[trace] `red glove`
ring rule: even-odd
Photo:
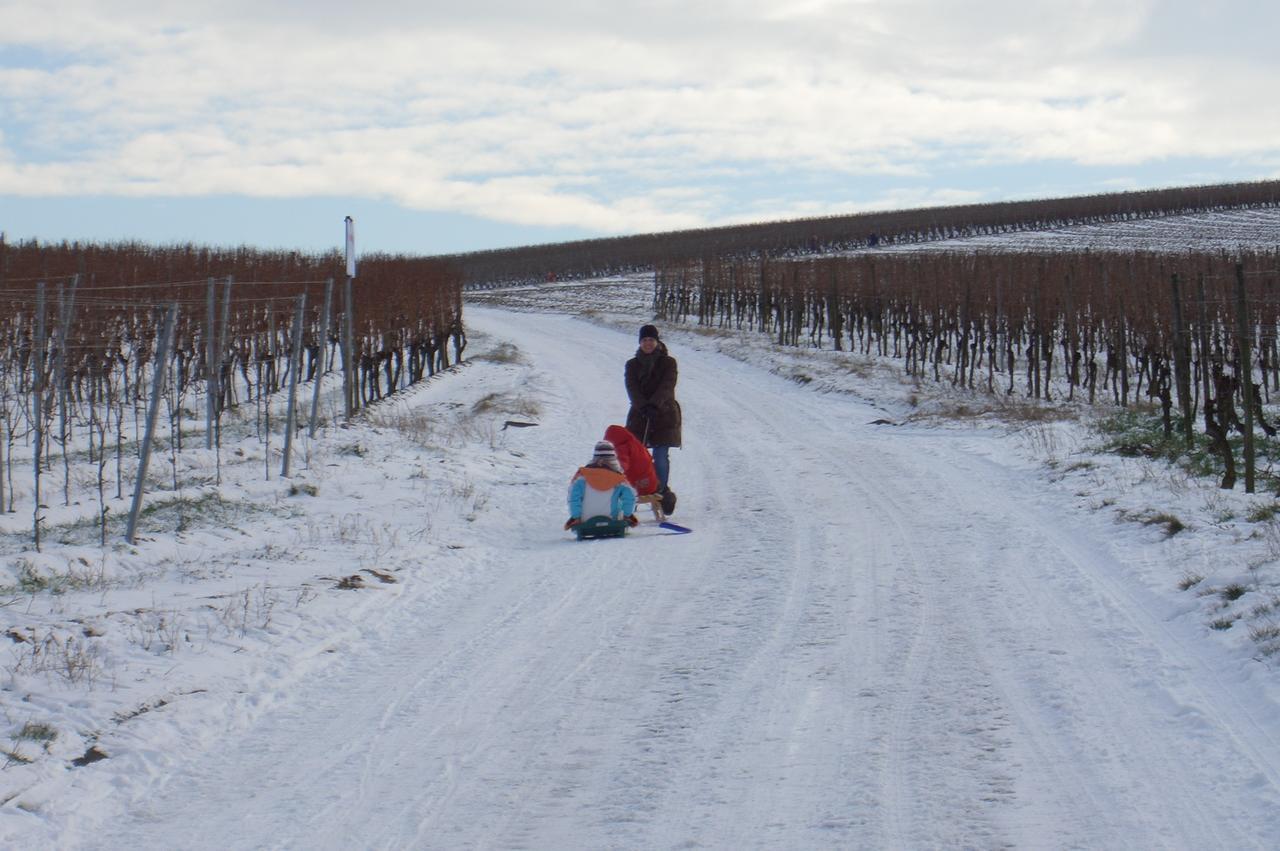
[[[580,518],[570,517],[565,523],[563,528],[567,531],[580,524],[581,522]]]
[[[639,520],[634,514],[627,516],[626,520],[630,527],[635,527],[639,525]]]

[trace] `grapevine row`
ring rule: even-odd
[[[1167,435],[1177,427],[1190,442],[1192,423],[1202,414],[1205,432],[1222,451],[1229,431],[1245,432],[1250,419],[1271,435],[1276,434],[1261,408],[1280,387],[1280,256],[1272,252],[1250,252],[1234,256],[1209,253],[936,253],[866,254],[806,260],[722,257],[665,266],[655,274],[655,311],[666,319],[724,328],[749,329],[771,334],[780,345],[822,346],[898,359],[910,375],[994,394],[1022,394],[1042,401],[1086,399],[1126,406],[1142,398],[1159,402]],[[1230,457],[1223,456],[1230,476],[1223,486],[1235,482]]]
[[[182,246],[160,248],[130,243],[107,245],[5,243],[0,239],[0,509],[13,513],[24,498],[33,501],[37,546],[41,527],[40,478],[60,462],[65,504],[71,505],[73,480],[96,480],[102,505],[109,479],[119,499],[143,430],[142,415],[156,370],[166,375],[172,452],[183,450],[183,419],[193,420],[189,395],[201,393],[208,411],[206,446],[220,440],[223,412],[251,404],[260,437],[269,442],[271,400],[293,377],[316,384],[330,372],[342,372],[346,416],[459,360],[467,343],[462,319],[461,278],[456,268],[440,260],[388,255],[364,256],[355,282],[342,281],[343,258],[336,253],[312,254]],[[15,452],[34,461],[34,482],[29,488],[15,480]],[[166,338],[161,332],[169,312],[175,317]],[[88,474],[74,475],[75,463],[90,466]],[[169,353],[161,365],[156,359],[162,346]]]

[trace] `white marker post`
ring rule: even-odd
[[[346,275],[344,283],[344,311],[342,331],[343,343],[343,369],[346,416],[349,421],[358,408],[355,369],[353,362],[354,350],[354,303],[352,282],[356,273],[354,222],[351,216],[347,216],[345,220],[346,232],[345,242],[346,256]]]
[[[351,278],[356,278],[355,244],[354,223],[352,216],[347,216],[345,219],[345,246],[346,268],[346,275]]]

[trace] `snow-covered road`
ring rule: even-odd
[[[543,424],[513,436],[539,478],[515,477],[492,494],[469,571],[404,596],[336,660],[219,747],[162,779],[89,845],[142,848],[925,848],[1265,848],[1280,838],[1280,729],[1217,673],[1215,647],[1171,619],[1165,604],[1131,581],[1106,544],[1102,517],[1062,512],[1041,500],[1034,479],[993,461],[986,438],[870,425],[879,413],[845,397],[818,394],[719,355],[672,346],[679,361],[686,448],[673,453],[672,483],[682,498],[674,519],[696,529],[690,536],[659,535],[650,521],[626,541],[579,543],[562,534],[564,483],[607,426],[625,414],[621,365],[635,345],[632,336],[564,317],[468,308],[468,324],[515,344],[536,369]]]

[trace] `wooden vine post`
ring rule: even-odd
[[[302,351],[302,343],[306,297],[304,293],[297,297],[295,315],[292,330],[290,369],[288,381],[288,396],[283,458],[281,476],[288,478],[291,474],[292,446],[296,420],[297,386],[300,378]]]
[[[41,550],[41,487],[42,449],[44,441],[44,421],[43,398],[45,390],[44,365],[46,342],[46,331],[45,312],[46,308],[45,281],[37,283],[35,325],[32,355],[32,421],[34,432],[34,451],[33,455],[34,489],[33,527],[34,545],[37,552]]]
[[[325,360],[328,348],[329,325],[334,281],[331,277],[326,280],[324,302],[318,339],[318,349],[319,355],[314,377],[308,434],[309,438],[314,438],[317,427],[320,396],[323,379],[325,372]]]
[[[1183,419],[1182,428],[1187,449],[1193,449],[1194,440],[1190,364],[1190,348],[1187,328],[1184,316],[1179,276],[1176,272],[1171,276],[1174,357],[1175,380]]]
[[[134,544],[137,523],[140,513],[146,478],[157,419],[164,389],[166,372],[174,328],[178,312],[178,305],[175,301],[166,313],[162,329],[160,333],[153,374],[153,385],[147,415],[145,432],[140,449],[140,456],[134,493],[125,538],[130,545]]]
[[[1243,447],[1245,470],[1245,492],[1251,494],[1255,492],[1254,406],[1251,351],[1251,323],[1249,318],[1243,267],[1243,263],[1237,262],[1235,266],[1236,287],[1235,292],[1239,363],[1239,377],[1244,413]]]

